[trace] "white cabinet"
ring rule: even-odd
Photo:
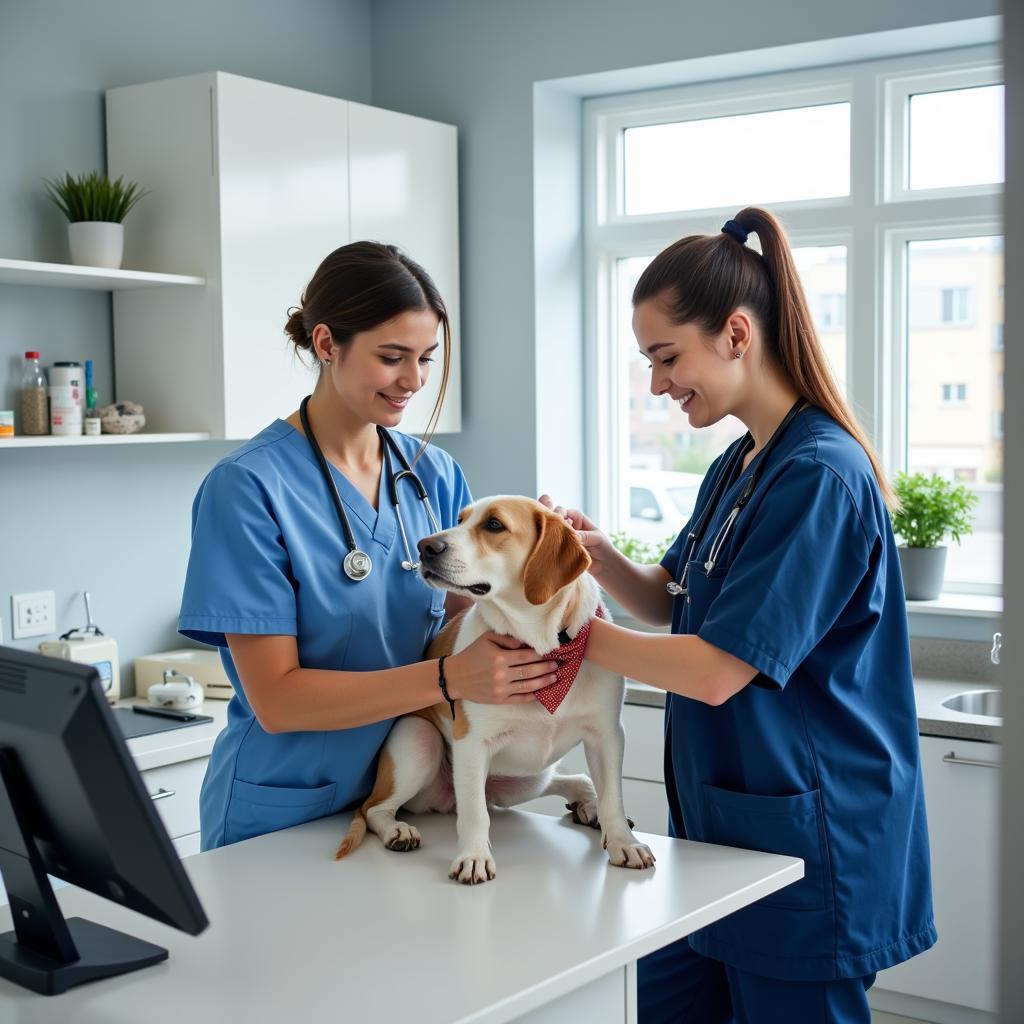
[[[876,988],[989,1012],[996,1011],[997,928],[998,924],[997,871],[1000,772],[1001,750],[996,744],[922,736],[920,741],[931,853],[934,910],[939,939],[932,949],[906,963],[879,973]]]
[[[114,294],[114,321],[117,398],[142,402],[150,425],[159,430],[204,430],[216,438],[247,439],[277,416],[287,416],[314,384],[315,374],[296,357],[282,327],[321,260],[338,246],[366,237],[401,245],[432,274],[454,315],[454,377],[440,431],[460,428],[458,376],[458,257],[456,142],[455,128],[299,90],[217,72],[109,90],[107,94],[108,172],[140,182],[150,193],[135,207],[126,237],[125,265],[205,276],[205,288],[139,289]],[[412,433],[423,427],[433,405],[430,395],[421,392],[401,426]]]
[[[663,765],[663,729],[664,713],[661,708],[633,705],[626,705],[623,710],[623,721],[626,737],[623,765],[623,796],[626,813],[633,821],[638,831],[661,835],[668,834],[668,807],[664,784]],[[546,797],[523,804],[523,809],[559,816],[566,814],[565,801],[558,797]],[[588,772],[582,744],[572,750],[561,762],[567,771]]]
[[[140,773],[145,788],[153,802],[179,855],[186,856],[199,851],[199,795],[209,758],[201,757],[146,770]]]
[[[452,361],[444,406],[436,429],[440,434],[461,430],[459,337],[460,331],[457,140],[455,127],[403,114],[352,102],[349,107],[349,165],[351,237],[397,245],[427,270],[439,290],[447,309],[452,333]],[[401,428],[407,432],[422,432],[436,401],[442,373],[442,362],[439,350],[430,379],[404,417]]]

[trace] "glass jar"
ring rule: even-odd
[[[43,435],[49,433],[49,416],[46,379],[39,362],[39,351],[26,351],[24,355],[25,359],[21,382],[20,395],[21,433],[25,435]]]

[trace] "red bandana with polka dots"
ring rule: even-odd
[[[583,661],[591,624],[588,620],[573,639],[543,656],[547,659],[556,661],[556,681],[548,686],[534,692],[534,695],[551,714],[555,712],[567,695]],[[599,605],[596,612],[596,617],[604,619],[603,608]]]

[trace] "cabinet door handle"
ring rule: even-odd
[[[953,751],[942,757],[942,762],[950,764],[991,768],[1001,768],[1001,763],[996,761],[981,760],[958,757]]]
[[[175,795],[176,791],[172,790],[167,790],[162,787],[154,794],[150,794],[153,801],[167,798]]]

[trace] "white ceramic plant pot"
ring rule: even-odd
[[[123,256],[124,228],[123,223],[97,221],[73,222],[68,224],[71,260],[74,265],[99,267],[115,269],[120,268]]]
[[[926,548],[919,547],[899,546],[898,551],[904,583],[906,600],[934,600],[940,596],[943,584],[947,550],[945,546]]]

